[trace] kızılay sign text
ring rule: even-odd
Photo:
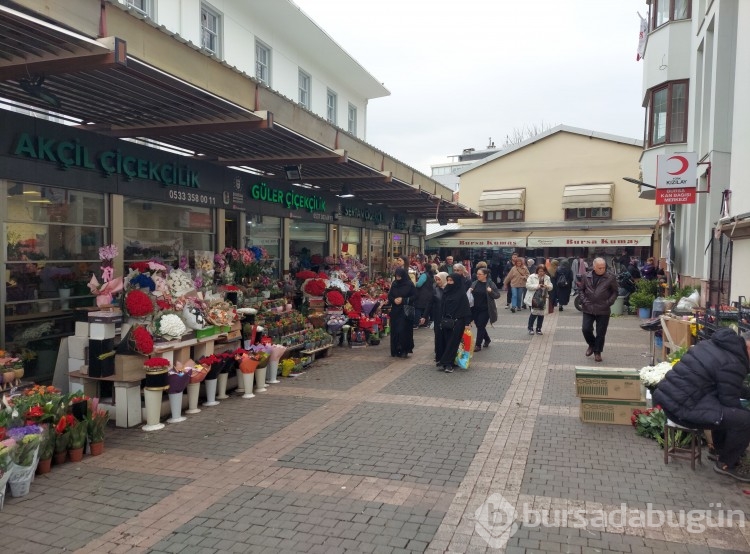
[[[259,201],[279,204],[289,209],[304,209],[310,212],[326,212],[326,199],[318,196],[309,196],[297,193],[293,191],[286,191],[282,189],[275,189],[268,186],[265,182],[261,182],[252,186],[250,192],[251,198]]]
[[[22,132],[13,150],[13,155],[43,161],[45,160],[56,163],[63,169],[76,168],[100,170],[108,177],[114,174],[123,175],[129,181],[136,179],[156,181],[164,186],[176,186],[192,188],[200,188],[198,173],[187,166],[174,163],[161,163],[129,155],[124,155],[120,149],[99,152],[92,156],[88,147],[81,144],[80,140],[59,141]]]

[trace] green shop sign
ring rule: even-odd
[[[377,224],[383,223],[384,217],[383,212],[375,212],[369,209],[350,206],[343,206],[342,211],[342,215],[348,217],[357,218],[366,221],[371,221]]]
[[[310,212],[326,212],[326,199],[318,196],[310,196],[291,191],[272,188],[264,182],[252,185],[250,192],[250,197],[257,201],[279,204],[291,210],[304,209]]]
[[[192,188],[200,188],[198,173],[187,166],[174,163],[161,163],[146,159],[124,154],[118,149],[100,152],[92,155],[88,147],[81,144],[79,140],[61,141],[23,133],[19,138],[13,150],[14,155],[43,161],[47,160],[58,164],[63,169],[75,168],[100,170],[108,177],[114,174],[122,175],[129,181],[136,179],[155,181],[164,186],[176,186]]]

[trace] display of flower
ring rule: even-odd
[[[180,269],[171,270],[167,277],[167,284],[170,294],[174,297],[180,297],[185,295],[195,289],[195,285],[190,274]]]
[[[44,431],[41,437],[39,452],[39,460],[46,460],[51,458],[55,450],[56,434],[54,425],[45,425],[43,427]]]
[[[314,272],[310,270],[301,270],[303,271],[298,271],[295,275],[295,279],[300,281],[304,281],[308,279],[312,279],[317,278],[317,274]]]
[[[154,292],[156,288],[156,284],[152,277],[148,273],[131,272],[128,277],[126,284],[129,288],[144,289],[148,289],[150,292]]]
[[[8,471],[9,471],[14,458],[14,453],[16,446],[15,440],[11,439],[0,441],[0,478]]]
[[[206,314],[206,318],[211,324],[224,326],[225,325],[230,325],[237,319],[235,308],[227,302],[223,301],[219,301],[210,305]]]
[[[54,329],[54,321],[46,321],[29,327],[25,329],[16,337],[15,341],[21,343],[28,343],[26,342],[37,340],[52,333]]]
[[[9,429],[6,433],[9,438],[14,440],[16,445],[12,457],[13,462],[18,465],[27,467],[32,465],[38,450],[44,430],[40,425],[28,425],[26,426]]]
[[[335,307],[343,307],[345,302],[344,295],[338,290],[335,289],[326,291],[324,298],[328,306]]]
[[[76,278],[72,272],[63,272],[52,275],[52,278],[56,285],[58,289],[71,289],[75,286]]]
[[[666,375],[673,367],[670,362],[661,362],[653,366],[645,366],[639,370],[640,381],[648,388],[655,388],[663,380]]]
[[[132,347],[137,352],[144,355],[150,355],[154,349],[154,341],[151,334],[146,327],[139,325],[131,328],[130,334],[132,339]]]
[[[112,280],[114,271],[113,265],[113,261],[119,254],[119,250],[115,244],[111,244],[100,247],[98,252],[101,263],[102,277],[103,282],[106,283]]]
[[[11,355],[7,352],[3,350],[0,350],[0,372],[15,370],[13,369],[22,369],[24,366],[22,358],[18,356]]]
[[[92,443],[103,442],[109,417],[109,411],[97,408],[92,410],[86,420],[88,440]]]
[[[68,449],[74,449],[83,448],[86,441],[88,427],[86,421],[79,421],[74,418],[75,423],[70,424],[66,427],[65,432],[68,436]]]
[[[69,435],[66,430],[72,426],[77,424],[77,420],[71,414],[67,414],[60,419],[55,426],[55,444],[54,451],[57,453],[68,451]]]
[[[125,313],[131,317],[143,318],[153,314],[154,310],[154,305],[149,295],[138,289],[132,289],[126,293],[124,301]]]
[[[315,278],[313,279],[309,279],[304,282],[302,286],[302,292],[310,296],[318,297],[322,297],[327,287],[327,283],[325,279]]]
[[[176,340],[182,337],[187,332],[187,328],[182,320],[177,314],[171,313],[164,313],[155,318],[153,325],[155,334],[167,340]]]

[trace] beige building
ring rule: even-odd
[[[444,256],[450,253],[463,259],[503,257],[512,249],[531,257],[542,258],[604,255],[609,258],[622,255],[623,247],[631,255],[644,259],[654,251],[653,236],[659,213],[653,201],[640,199],[637,186],[625,181],[622,177],[638,177],[642,141],[561,125],[479,161],[460,173],[460,197],[462,203],[482,213],[482,221],[463,220],[459,229],[440,231],[428,237],[427,250]]]

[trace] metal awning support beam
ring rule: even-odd
[[[118,138],[134,138],[139,137],[150,138],[174,135],[182,135],[216,133],[228,133],[242,131],[253,131],[273,129],[273,116],[269,113],[266,119],[235,121],[211,121],[203,123],[193,122],[185,124],[111,128],[107,131],[99,131],[103,134]],[[233,162],[226,165],[243,165],[248,162],[237,163]]]
[[[246,165],[251,166],[261,164],[320,164],[329,163],[340,164],[348,162],[348,155],[346,151],[339,149],[328,155],[297,156],[291,157],[255,158],[226,158],[220,157],[217,162],[229,166],[242,166]]]

